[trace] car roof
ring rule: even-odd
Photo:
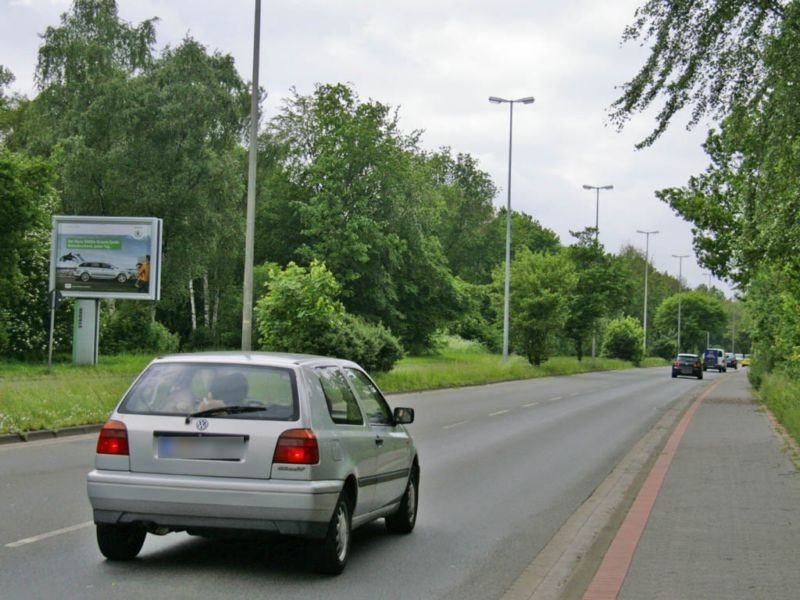
[[[262,366],[314,366],[329,365],[359,367],[356,363],[348,360],[331,357],[297,353],[224,351],[209,352],[183,353],[162,356],[154,359],[153,363],[167,362],[231,364]]]

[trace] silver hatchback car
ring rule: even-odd
[[[404,425],[414,421],[413,408],[396,408],[392,412],[380,391],[364,370],[351,361],[314,356],[271,353],[199,353],[168,356],[152,360],[131,386],[99,434],[94,469],[86,478],[101,553],[110,560],[132,560],[140,551],[147,532],[159,535],[177,531],[203,535],[232,532],[272,532],[318,539],[313,548],[316,567],[324,573],[340,574],[348,559],[352,528],[383,517],[390,532],[407,533],[413,531],[417,515],[420,468],[416,448]]]

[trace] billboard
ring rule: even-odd
[[[50,289],[60,292],[64,296],[83,298],[112,298],[158,300],[160,295],[162,220],[155,218],[119,217],[53,216],[50,270]]]

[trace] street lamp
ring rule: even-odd
[[[643,344],[644,356],[647,357],[647,319],[648,309],[647,311],[648,293],[649,249],[649,237],[652,233],[654,235],[660,232],[656,230],[648,231],[637,230],[638,233],[646,235],[645,275],[644,296],[644,307],[643,328],[644,332],[643,337]]]
[[[597,242],[599,231],[599,194],[600,190],[612,190],[614,186],[613,185],[597,186],[593,186],[584,184],[582,187],[587,190],[596,190],[596,222],[595,226],[596,232],[596,240]]]
[[[261,4],[261,0],[255,0],[254,36],[253,51],[253,73],[250,124],[250,135],[246,219],[245,257],[243,287],[242,336],[241,347],[242,351],[250,351],[252,342],[252,312],[255,212],[256,166],[257,146],[259,85],[258,80],[259,71]]]
[[[600,190],[612,190],[614,185],[594,186],[584,184],[582,187],[587,190],[596,190],[596,213],[595,236],[595,241],[597,244],[599,233],[599,194]],[[592,359],[594,360],[596,356],[596,325],[593,332],[592,339]]]
[[[508,361],[509,341],[509,304],[510,282],[510,251],[511,229],[511,175],[512,153],[513,119],[513,107],[515,103],[531,104],[535,101],[533,96],[510,100],[492,96],[488,98],[491,103],[508,103],[510,108],[509,137],[507,202],[506,244],[505,259],[504,307],[503,328],[503,362]]]
[[[681,351],[681,302],[682,280],[682,259],[687,258],[691,255],[673,255],[671,256],[679,259],[679,271],[678,310],[678,323],[677,346],[677,353],[679,354]]]

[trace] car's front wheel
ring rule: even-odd
[[[88,282],[90,278],[90,275],[87,273],[85,272],[80,275],[80,280],[84,282]]]
[[[391,515],[387,516],[385,520],[387,529],[391,532],[405,534],[410,533],[414,528],[417,516],[418,505],[419,475],[417,469],[412,469],[405,491],[398,508],[397,512]]]
[[[102,554],[109,560],[130,560],[137,556],[143,545],[147,533],[144,528],[132,525],[106,524],[96,524],[96,535],[99,548]]]
[[[347,494],[343,492],[338,500],[325,537],[315,549],[315,566],[319,572],[330,575],[338,575],[344,570],[349,556],[351,537],[351,510]]]
[[[125,283],[127,280],[127,276],[124,274],[120,273],[116,278],[116,280],[120,283]]]

